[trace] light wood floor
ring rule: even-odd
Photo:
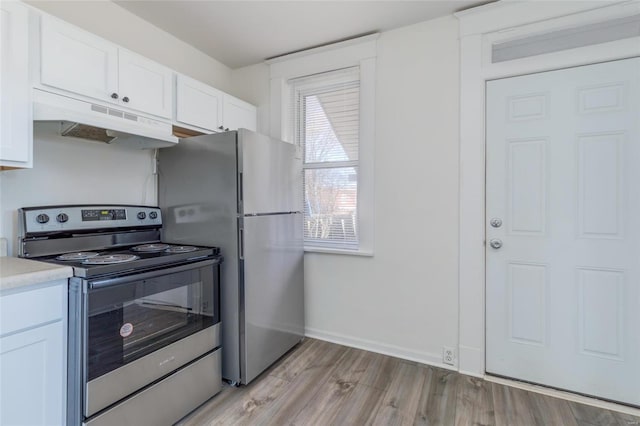
[[[616,425],[621,426],[640,425],[640,418],[546,396],[490,382],[438,368],[312,339],[306,340],[249,385],[236,388],[226,386],[223,391],[181,421],[179,426],[228,425],[510,425],[560,425]]]

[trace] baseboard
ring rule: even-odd
[[[545,395],[583,404],[640,417],[640,409],[625,405],[573,393],[568,391],[564,391],[519,381],[490,375],[486,374],[484,377],[487,381],[517,388]]]
[[[428,365],[453,371],[457,371],[458,367],[442,363],[442,355],[438,354],[415,351],[405,348],[397,346],[335,333],[328,332],[312,328],[305,328],[305,336],[312,338],[368,351]]]

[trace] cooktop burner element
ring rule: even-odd
[[[112,254],[110,255],[101,255],[90,258],[83,261],[83,264],[92,265],[97,265],[114,264],[130,262],[139,259],[139,257],[135,255],[117,254]]]
[[[192,246],[169,246],[165,251],[165,252],[170,253],[186,253],[195,251],[199,248]]]
[[[157,244],[147,244],[136,246],[130,249],[133,251],[140,252],[160,252],[165,250],[171,247],[167,244],[155,243]]]
[[[75,252],[73,253],[67,253],[56,257],[57,260],[68,261],[79,261],[84,260],[95,257],[99,255],[99,253],[95,252]]]

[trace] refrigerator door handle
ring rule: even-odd
[[[241,172],[239,172],[239,184],[238,182],[239,190],[239,201],[242,202],[243,202],[243,173]]]
[[[239,246],[239,258],[240,260],[244,260],[244,249],[243,232],[244,234],[243,228],[240,228],[239,231],[239,240],[238,238]]]

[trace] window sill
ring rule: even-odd
[[[366,257],[373,257],[374,255],[373,251],[358,249],[360,250],[354,250],[331,248],[327,248],[308,246],[304,246],[304,253],[318,253],[333,254],[348,255]]]

